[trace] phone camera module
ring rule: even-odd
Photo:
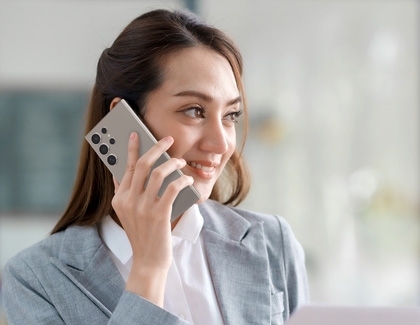
[[[109,148],[106,144],[102,144],[99,148],[100,153],[104,155],[108,153],[109,149]]]
[[[110,144],[113,144],[111,145],[115,144],[116,140],[115,142],[115,138],[110,138],[110,141],[109,139]]]
[[[94,133],[91,137],[91,141],[95,144],[98,144],[100,142],[101,138],[99,134],[98,133]]]
[[[112,166],[116,164],[117,162],[117,158],[116,156],[111,154],[111,155],[108,156],[107,161],[109,164],[110,165]]]
[[[107,128],[103,127],[101,130],[102,133],[105,134],[107,133]]]

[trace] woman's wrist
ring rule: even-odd
[[[135,268],[133,263],[133,266],[126,284],[126,290],[136,294],[163,308],[164,295],[168,270],[162,269],[157,269]]]

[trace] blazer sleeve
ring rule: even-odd
[[[158,324],[181,325],[188,325],[189,323],[177,317],[163,309],[155,305],[142,297],[125,290],[122,296],[108,323],[108,324],[113,325],[128,324],[126,325],[145,324]],[[136,313],[132,311],[136,309]]]
[[[51,298],[36,274],[23,258],[14,257],[6,266],[4,272],[2,293],[8,324],[12,325],[31,324],[54,325],[67,324],[110,324],[114,325],[155,324],[185,325],[189,323],[175,316],[145,299],[133,293],[126,291],[123,292],[114,311],[109,317],[97,309],[93,310],[88,316],[82,316],[65,309],[70,305],[62,301],[58,302]],[[77,299],[77,297],[69,295],[69,299]],[[59,303],[61,306],[54,306],[54,303]],[[57,283],[57,290],[59,290],[60,283]]]

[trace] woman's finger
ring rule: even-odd
[[[152,170],[147,186],[145,193],[147,197],[152,200],[157,199],[159,191],[163,183],[165,178],[172,173],[177,169],[181,169],[186,165],[186,161],[183,159],[172,158],[161,165]]]
[[[114,190],[114,194],[117,192],[120,185],[119,183],[115,177],[116,176],[113,176]]]
[[[169,136],[164,138],[159,141],[142,156],[137,160],[134,173],[133,172],[131,183],[131,190],[135,193],[144,193],[146,181],[152,167],[162,154],[168,150],[173,143],[173,138]]]
[[[193,177],[185,175],[182,175],[181,177],[174,181],[169,184],[162,196],[159,203],[164,205],[171,206],[175,200],[180,191],[189,185],[193,185],[194,181]]]
[[[126,189],[130,188],[133,175],[135,170],[136,164],[139,158],[139,140],[138,135],[136,132],[132,132],[129,139],[128,144],[128,148],[127,163],[125,172],[123,178],[121,182],[120,187]]]

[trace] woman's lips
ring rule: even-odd
[[[209,162],[201,162],[187,161],[187,164],[190,170],[191,170],[200,177],[205,179],[209,179],[213,177],[214,175],[218,164],[213,163]]]
[[[206,172],[211,172],[216,168],[213,166],[205,166],[195,162],[187,162],[190,166],[195,168],[200,169]]]

